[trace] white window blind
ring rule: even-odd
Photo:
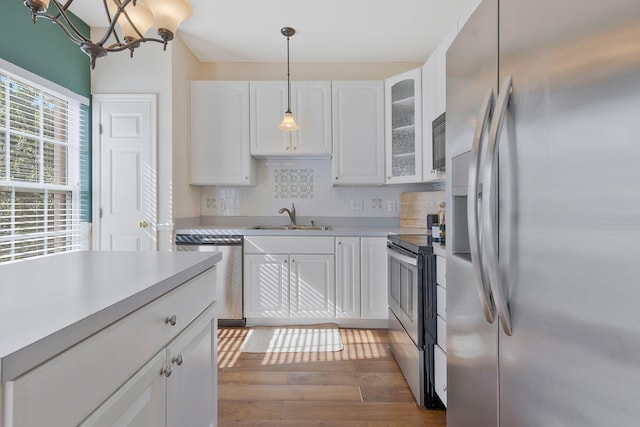
[[[82,213],[80,184],[81,168],[81,140],[86,140],[87,114],[79,102],[58,94],[22,79],[10,73],[0,70],[0,263],[36,256],[79,249],[81,242],[80,218]]]

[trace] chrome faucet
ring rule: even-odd
[[[287,208],[281,208],[277,213],[281,214],[286,212],[289,216],[291,221],[290,226],[295,226],[296,224],[296,213],[295,206],[292,202],[292,209],[290,210]]]

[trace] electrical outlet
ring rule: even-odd
[[[218,209],[223,210],[225,209],[225,201],[224,199],[220,199],[218,203]]]
[[[354,199],[352,200],[351,201],[351,206],[352,210],[363,210],[363,200],[359,199]]]
[[[206,205],[207,209],[214,209],[217,207],[217,203],[216,199],[211,198],[207,198],[206,201]]]
[[[389,200],[388,203],[388,211],[393,212],[397,211],[397,202],[394,200]]]

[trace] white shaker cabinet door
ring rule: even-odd
[[[295,81],[291,83],[291,111],[300,129],[296,131],[283,131],[278,128],[287,108],[288,100],[287,81],[250,81],[250,115],[251,155],[260,158],[278,158],[289,157],[312,158],[330,158],[332,150],[331,123],[331,81]]]
[[[422,68],[422,84],[423,126],[423,143],[422,152],[423,158],[422,162],[423,174],[423,182],[429,182],[444,179],[444,173],[433,168],[433,134],[432,130],[433,122],[437,117],[435,113],[437,109],[436,103],[437,83],[437,56],[435,52],[428,59]]]
[[[312,318],[335,317],[335,286],[334,255],[322,254],[305,255],[290,255],[290,289],[291,294],[290,311],[290,317]]]
[[[420,67],[385,80],[385,122],[386,136],[385,141],[386,163],[386,184],[413,183],[422,182],[422,92],[421,88],[422,72]]]
[[[214,185],[255,186],[257,177],[256,160],[250,155],[249,121],[249,83],[240,81],[191,81],[190,86],[190,115],[191,119],[190,152],[190,162],[191,184],[198,185]]]
[[[250,81],[250,124],[251,154],[255,156],[281,156],[290,153],[291,143],[291,132],[283,131],[278,128],[287,108],[287,81]]]
[[[332,182],[334,186],[347,185],[383,185],[385,180],[384,117],[384,81],[332,81],[333,146],[332,169]]]
[[[244,299],[245,317],[250,318],[257,317],[280,318],[289,316],[289,255],[270,255],[244,254]]]
[[[166,354],[164,349],[154,357],[128,381],[122,386],[81,424],[80,427],[150,427],[165,426],[166,376],[162,374],[166,363]],[[118,351],[125,351],[125,348]]]
[[[291,154],[304,157],[321,158],[330,158],[332,153],[331,92],[331,81],[298,81],[292,83],[292,102],[291,106],[294,117],[300,127],[298,131],[290,132],[291,138]]]
[[[211,426],[216,424],[216,409],[217,369],[214,364],[216,359],[215,355],[216,325],[214,321],[214,304],[174,340],[167,348],[167,365],[171,367],[172,373],[167,379],[167,426]]]
[[[342,237],[336,237],[335,255],[336,281],[336,317],[341,318],[360,318],[361,310],[361,282],[360,259],[360,237]]]
[[[388,281],[387,264],[386,237],[363,237],[361,240],[361,255],[362,263],[361,267],[362,271],[361,275],[362,289],[362,318],[369,319],[384,319],[388,318],[388,296],[387,279]]]

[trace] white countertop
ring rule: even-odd
[[[333,236],[374,237],[385,237],[390,234],[427,234],[426,228],[408,228],[399,226],[399,218],[371,217],[311,217],[299,216],[297,223],[303,225],[309,225],[311,221],[320,226],[329,226],[329,230],[286,230],[258,229],[254,227],[263,225],[270,226],[288,224],[288,219],[281,216],[276,217],[246,216],[225,216],[221,217],[205,217],[185,218],[176,220],[176,234],[198,234],[260,236],[268,235],[279,236],[306,235]]]
[[[220,253],[170,252],[74,252],[0,265],[0,378],[4,384],[90,336],[215,265],[221,258]]]

